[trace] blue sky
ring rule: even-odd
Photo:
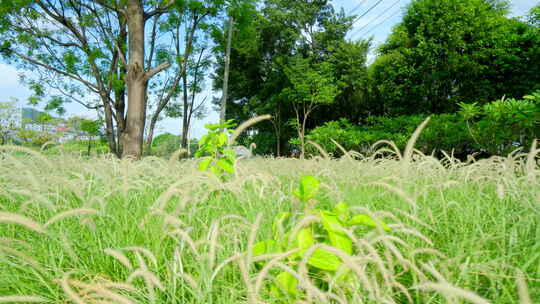
[[[333,0],[334,5],[337,9],[343,8],[346,13],[353,13],[357,15],[366,15],[357,20],[354,25],[353,29],[349,34],[349,39],[362,39],[373,37],[373,41],[375,46],[383,42],[391,31],[392,27],[400,22],[405,6],[412,0]],[[26,99],[30,96],[31,92],[19,83],[19,72],[13,67],[0,62],[0,101],[6,101],[13,97],[18,99],[21,105],[26,104]],[[511,0],[510,16],[523,16],[534,6],[539,2],[535,0]],[[165,119],[159,123],[157,133],[168,132],[179,135],[181,123],[180,119]],[[195,122],[191,136],[198,137],[205,133],[203,126],[208,122],[214,122],[218,120],[219,114],[212,111],[204,120]],[[95,113],[87,110],[76,103],[72,103],[67,106],[67,115],[80,115],[90,117],[96,117]],[[215,92],[207,91],[207,95],[213,94],[220,96],[221,92]]]

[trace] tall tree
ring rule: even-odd
[[[290,88],[285,88],[283,92],[287,99],[291,101],[295,112],[296,118],[294,121],[298,134],[300,140],[301,158],[304,158],[305,152],[305,137],[306,125],[310,114],[320,105],[333,103],[338,92],[338,87],[335,83],[336,81],[332,70],[332,66],[329,62],[324,62],[314,66],[308,59],[300,58],[295,58],[290,67],[285,68],[285,72],[292,85]]]
[[[226,109],[227,107],[226,119],[244,120],[258,114],[272,114],[273,121],[257,124],[251,140],[257,141],[257,152],[280,154],[289,150],[288,143],[289,139],[298,134],[288,121],[296,118],[292,100],[287,99],[281,92],[292,85],[284,70],[293,64],[291,58],[310,58],[314,66],[324,62],[331,62],[334,55],[339,49],[341,43],[345,43],[345,35],[351,26],[352,18],[345,16],[344,12],[336,12],[327,0],[305,1],[265,0],[261,4],[259,12],[254,14],[244,23],[235,15],[236,29],[233,34],[233,41],[231,50],[230,77]],[[222,34],[215,39],[218,45],[217,52],[218,63],[214,77],[214,85],[216,89],[222,89],[226,52],[226,35]],[[309,129],[316,121],[327,119],[322,113],[328,113],[323,105],[310,114],[317,118],[306,122]],[[343,108],[347,107],[349,100],[347,93],[343,95]],[[345,73],[349,73],[352,69],[339,68]],[[339,82],[343,75],[334,75]],[[366,68],[361,64],[356,72]],[[220,101],[216,100],[214,104],[218,105]]]
[[[0,38],[3,42],[0,49],[5,58],[25,69],[38,72],[38,76],[29,82],[30,86],[36,90],[36,97],[43,97],[44,87],[51,87],[68,97],[64,100],[76,100],[89,109],[103,110],[105,116],[106,130],[110,148],[119,155],[137,158],[141,157],[143,136],[146,114],[146,98],[148,83],[152,77],[170,66],[170,62],[163,62],[156,66],[150,66],[145,59],[145,50],[152,47],[147,40],[147,22],[178,8],[179,1],[158,2],[154,1],[128,0],[120,2],[105,0],[92,1],[78,0],[62,0],[12,1],[2,0],[0,4],[1,9]],[[89,93],[98,97],[99,103],[84,97]]]
[[[151,150],[155,127],[160,119],[165,115],[182,116],[182,108],[172,109],[172,103],[175,98],[181,97],[184,104],[189,104],[189,96],[180,96],[186,92],[188,82],[190,63],[197,54],[194,51],[198,42],[206,39],[205,33],[212,21],[211,17],[215,17],[220,11],[222,1],[196,1],[182,2],[178,12],[171,13],[152,28],[152,38],[159,34],[161,41],[167,41],[171,43],[156,46],[156,60],[171,62],[172,66],[164,76],[153,80],[149,99],[152,110],[150,116],[146,139],[147,148]]]
[[[458,102],[469,101],[488,102],[504,95],[518,98],[531,91],[540,84],[538,57],[540,53],[535,45],[539,37],[527,28],[531,28],[523,22],[505,17],[508,2],[495,0],[416,0],[411,2],[401,24],[395,27],[387,40],[379,49],[380,55],[370,69],[378,99],[383,103],[380,114],[399,115],[414,113],[443,113],[456,111]]]

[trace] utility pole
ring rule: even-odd
[[[229,24],[227,42],[226,46],[225,63],[224,69],[223,88],[221,103],[220,116],[220,123],[224,123],[226,119],[226,105],[228,89],[229,71],[231,51],[232,35],[233,34],[234,20],[232,16],[229,16]]]

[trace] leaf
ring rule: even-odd
[[[224,132],[220,132],[218,137],[217,138],[217,144],[220,148],[221,147],[227,143],[228,137],[226,133]]]
[[[236,159],[236,153],[231,149],[223,149],[222,153],[225,158],[226,158],[232,162]]]
[[[212,161],[212,158],[210,157],[206,157],[202,159],[201,160],[199,163],[199,170],[201,171],[205,171],[209,168],[208,167]]]
[[[288,272],[280,272],[276,277],[276,285],[277,285],[284,291],[291,295],[296,296],[298,295],[298,291],[297,288],[298,282],[296,278],[291,274]]]
[[[343,226],[337,215],[329,211],[320,211],[320,215],[322,223],[324,227],[328,232],[332,232],[339,233],[343,234]]]
[[[338,233],[333,232],[329,232],[329,236],[330,244],[334,247],[350,255],[352,254],[353,244],[351,239],[346,235]]]
[[[313,176],[303,176],[300,181],[300,183],[299,188],[294,190],[293,194],[301,200],[304,201],[314,198],[319,190],[320,186],[320,181],[316,178]]]
[[[217,166],[218,166],[226,172],[230,173],[234,173],[234,167],[232,163],[229,159],[219,159],[217,162]]]
[[[304,228],[299,231],[299,232],[296,237],[296,244],[297,248],[306,249],[310,247],[315,243],[313,235],[310,228]]]
[[[317,248],[309,258],[307,263],[312,266],[323,270],[332,271],[336,271],[340,267],[342,263],[339,257],[332,253],[322,248]]]
[[[324,228],[328,233],[328,237],[331,245],[336,248],[340,249],[348,254],[352,254],[352,241],[343,231],[344,227],[336,214],[326,211],[321,211],[321,220],[323,224]]]
[[[391,229],[387,224],[381,221],[378,223],[372,218],[368,215],[364,214],[360,214],[353,216],[353,217],[348,223],[349,226],[358,225],[360,225],[372,227],[378,227],[377,223],[378,224],[386,231],[390,231]]]
[[[255,256],[265,254],[277,253],[281,252],[281,249],[277,241],[271,240],[265,240],[255,244],[253,247],[253,255]]]
[[[342,221],[348,221],[350,217],[350,211],[348,206],[347,203],[343,202],[339,202],[341,203],[336,204],[334,208],[334,212],[337,214],[338,218]]]

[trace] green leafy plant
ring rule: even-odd
[[[366,214],[353,214],[346,202],[339,202],[330,210],[312,208],[310,203],[315,199],[320,189],[320,182],[315,176],[304,176],[292,194],[306,206],[305,211],[294,215],[289,212],[282,212],[275,217],[272,227],[273,238],[261,241],[255,244],[253,248],[254,256],[269,254],[282,254],[289,252],[285,263],[297,272],[302,261],[306,259],[308,270],[314,282],[318,284],[319,289],[328,285],[327,278],[335,275],[339,272],[341,280],[352,280],[353,276],[348,276],[348,271],[342,260],[330,246],[347,255],[354,255],[354,242],[346,231],[354,231],[354,227],[361,226],[389,231],[390,227],[382,221],[377,220]],[[297,287],[299,283],[291,273],[282,271],[275,274],[275,280],[271,283],[270,290],[274,296],[286,299],[301,299],[303,295]],[[314,219],[302,225],[306,216],[310,216]]]
[[[199,141],[199,149],[195,154],[196,158],[201,158],[199,162],[199,171],[210,171],[218,177],[223,180],[227,179],[228,175],[233,174],[235,171],[234,166],[236,158],[235,152],[227,146],[228,139],[231,133],[229,129],[234,127],[235,123],[231,120],[227,121],[228,122],[213,124],[206,124],[205,127],[208,131]]]
[[[530,95],[526,95],[520,100],[512,98],[507,99],[503,98],[481,106],[474,104],[459,103],[461,109],[459,113],[466,122],[470,133],[479,148],[492,154],[503,155],[509,153],[519,147],[528,148],[533,140],[540,135],[540,92],[535,92]]]

